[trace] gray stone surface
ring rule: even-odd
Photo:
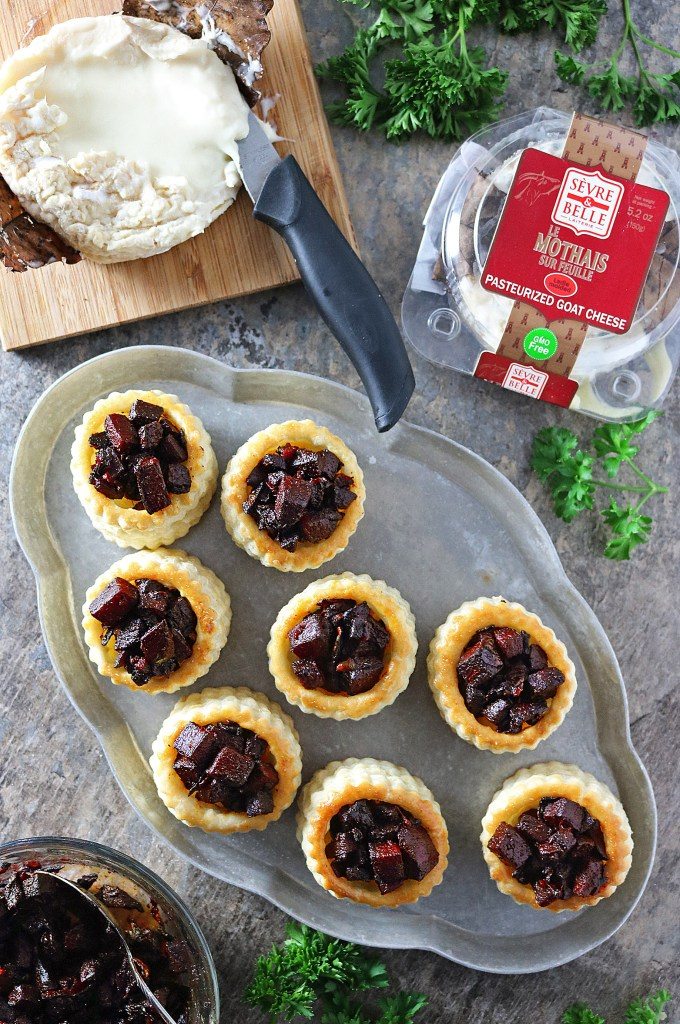
[[[404,987],[424,990],[432,1000],[423,1021],[539,1022],[557,1024],[565,1004],[585,998],[614,1024],[630,997],[666,984],[679,996],[677,936],[677,793],[678,733],[677,659],[679,554],[675,505],[680,437],[680,392],[676,383],[666,403],[666,415],[643,439],[644,465],[656,479],[671,484],[671,494],[653,504],[655,524],[652,542],[627,564],[610,563],[599,555],[602,540],[592,516],[567,526],[553,516],[546,495],[528,469],[530,439],[541,426],[557,422],[587,433],[593,424],[582,417],[527,401],[413,358],[419,388],[407,414],[415,422],[439,430],[480,453],[512,479],[543,517],[572,580],[593,606],[610,637],[627,680],[633,739],[652,776],[660,813],[659,853],[650,886],[631,920],[610,942],[571,965],[523,980],[482,975],[421,952],[386,952],[385,959]],[[13,538],[4,488],[0,495],[5,528],[0,533],[0,654],[3,682],[0,698],[0,821],[3,839],[54,833],[90,838],[124,849],[158,871],[192,905],[212,947],[222,981],[223,1021],[257,1022],[261,1015],[244,1007],[240,994],[255,957],[283,935],[284,916],[259,898],[228,887],[187,866],[153,837],[121,796],[92,734],[76,715],[55,680],[41,639],[31,573]],[[356,375],[297,287],[266,294],[0,358],[0,444],[5,479],[18,427],[43,389],[65,371],[89,357],[112,348],[148,342],[192,347],[236,366],[264,366],[308,370],[356,386]],[[452,147],[423,140],[392,148],[380,139],[338,129],[334,133],[358,236],[367,263],[396,312],[420,238],[421,217]],[[576,98],[553,75],[550,56],[554,41],[547,32],[535,38],[490,40],[496,61],[512,70],[507,112],[543,102],[569,110]],[[304,0],[304,13],[316,59],[337,51],[361,13],[330,0]],[[672,5],[656,0],[639,0],[636,6],[646,26],[671,43],[678,33]],[[602,52],[610,51],[620,22],[611,13],[601,39]],[[677,137],[666,131],[659,134],[677,145]]]

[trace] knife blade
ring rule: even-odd
[[[392,428],[403,414],[415,387],[415,381],[402,336],[385,300],[365,267],[333,220],[293,156],[280,157],[258,119],[250,111],[248,136],[238,142],[241,176],[254,205],[254,217],[267,224],[285,240],[296,262],[304,285],[327,325],[338,340],[356,368],[371,402],[377,428],[381,433]]]

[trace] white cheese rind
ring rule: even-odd
[[[204,231],[234,200],[240,186],[237,140],[246,136],[248,108],[237,87],[232,71],[221,62],[205,40],[193,40],[174,28],[143,19],[114,15],[71,20],[57,25],[9,58],[0,69],[0,172],[31,215],[47,223],[85,256],[98,262],[111,263],[156,255]]]

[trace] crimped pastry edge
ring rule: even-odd
[[[345,549],[364,514],[365,489],[363,473],[353,452],[342,440],[327,429],[308,419],[273,424],[251,436],[235,453],[228,464],[222,480],[221,509],[227,531],[237,545],[264,564],[282,571],[300,572],[320,566]],[[249,493],[245,481],[250,472],[263,456],[286,442],[313,449],[328,448],[342,460],[344,473],[353,478],[353,489],[357,496],[345,512],[343,518],[329,539],[316,543],[300,542],[294,552],[285,551],[243,511],[242,505]]]
[[[114,684],[126,686],[134,692],[141,692],[149,694],[172,693],[181,688],[192,684],[205,675],[217,660],[227,641],[232,618],[230,598],[221,580],[197,558],[181,550],[160,548],[153,551],[143,550],[128,554],[114,563],[88,588],[82,611],[83,616],[82,625],[90,659],[103,677],[109,677]],[[102,626],[89,612],[89,605],[116,576],[133,581],[138,578],[149,577],[176,588],[190,601],[197,617],[197,639],[191,655],[167,678],[155,677],[143,686],[137,686],[124,668],[115,668],[112,642],[105,649],[100,642]]]
[[[308,867],[318,884],[337,899],[345,898],[368,906],[392,908],[414,902],[427,895],[441,882],[448,863],[449,844],[447,826],[435,797],[422,781],[400,766],[371,758],[349,758],[343,761],[335,761],[316,772],[301,792],[298,803],[297,833]],[[360,798],[375,799],[399,804],[417,816],[428,832],[439,853],[439,862],[422,881],[407,879],[397,890],[382,896],[374,882],[353,882],[336,877],[325,854],[330,819],[342,806]]]
[[[535,613],[530,612],[518,603],[496,596],[466,602],[452,612],[436,631],[430,646],[427,662],[429,684],[440,713],[450,728],[464,740],[480,748],[497,754],[533,749],[544,739],[557,729],[572,706],[577,686],[575,667],[568,654],[565,646]],[[503,734],[481,723],[467,710],[458,686],[456,670],[460,656],[470,638],[479,630],[490,625],[503,625],[525,630],[546,652],[550,665],[562,671],[565,677],[556,694],[549,702],[549,710],[538,723],[517,734]]]
[[[71,470],[76,493],[94,527],[108,540],[124,548],[153,549],[170,544],[186,534],[200,519],[210,504],[217,483],[218,467],[211,440],[202,423],[178,397],[156,390],[131,389],[125,392],[114,392],[96,403],[76,429],[71,452]],[[92,462],[92,451],[88,443],[89,435],[103,429],[105,417],[114,412],[127,413],[136,398],[160,405],[176,425],[184,430],[188,451],[187,467],[192,477],[191,490],[186,494],[172,495],[171,505],[153,515],[122,506],[98,493],[88,480]]]
[[[481,841],[484,859],[499,890],[508,895],[516,902],[540,910],[549,910],[554,913],[579,910],[586,906],[593,906],[612,895],[625,879],[632,863],[633,840],[630,825],[623,806],[606,785],[574,765],[551,761],[521,769],[506,780],[493,797],[482,821]],[[571,896],[568,900],[557,901],[545,908],[538,906],[532,888],[513,879],[511,869],[488,849],[488,843],[501,821],[514,824],[524,810],[537,806],[543,796],[564,796],[584,806],[601,823],[608,855],[606,866],[608,884],[596,896],[584,897]]]
[[[163,723],[153,744],[150,760],[153,776],[160,798],[172,814],[187,825],[200,828],[207,832],[230,833],[262,830],[278,819],[294,800],[301,781],[302,755],[298,735],[292,720],[279,706],[265,695],[245,687],[221,687],[207,689],[180,699]],[[218,810],[190,795],[175,772],[173,766],[175,758],[174,741],[184,727],[191,721],[202,724],[232,719],[269,742],[279,776],[279,781],[274,791],[274,810],[269,814],[249,818],[243,813]]]
[[[290,600],[280,611],[271,629],[271,636],[267,649],[270,670],[277,688],[291,704],[319,717],[340,720],[365,718],[392,704],[408,684],[414,669],[418,647],[414,616],[408,603],[396,589],[365,574],[361,575],[347,572],[329,576],[314,582]],[[320,601],[331,597],[352,598],[358,602],[365,601],[390,631],[390,641],[387,651],[387,668],[376,685],[366,693],[351,696],[304,688],[291,669],[292,660],[288,640],[288,631],[318,606]]]

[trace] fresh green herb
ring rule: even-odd
[[[507,33],[532,31],[546,25],[563,33],[565,42],[576,52],[593,42],[606,7],[606,0],[372,0],[341,0],[346,4],[372,11],[373,19],[367,27],[358,30],[350,47],[318,67],[318,74],[343,86],[345,97],[327,107],[332,121],[364,130],[380,128],[390,140],[399,141],[420,130],[435,138],[454,140],[467,136],[497,118],[507,83],[508,72],[488,64],[484,48],[471,42],[470,31],[483,24],[494,24]],[[381,87],[375,77],[382,57],[383,82]]]
[[[666,1017],[664,1009],[671,998],[670,993],[664,989],[643,999],[637,999],[629,1005],[624,1020],[624,1024],[660,1024]],[[583,1004],[576,1004],[566,1010],[562,1018],[562,1024],[605,1024],[605,1020]]]
[[[666,72],[652,71],[647,63],[645,51],[653,50],[676,61],[680,60],[679,52],[646,36],[633,19],[630,0],[621,0],[624,23],[621,39],[612,56],[592,63],[583,62],[556,50],[555,59],[558,76],[572,84],[584,84],[590,95],[597,99],[605,110],[619,111],[627,105],[631,106],[636,124],[640,126],[675,121],[680,117],[680,66]],[[633,64],[632,73],[626,74],[622,68],[628,56]]]
[[[580,448],[578,436],[566,428],[548,427],[540,431],[534,439],[531,463],[533,469],[550,490],[556,514],[566,522],[570,522],[583,511],[592,509],[597,488],[636,496],[629,503],[620,506],[614,498],[600,513],[611,533],[604,549],[605,556],[615,560],[628,560],[635,547],[648,541],[653,519],[640,511],[646,502],[656,494],[667,493],[667,488],[657,484],[641,470],[635,461],[639,449],[631,442],[661,414],[652,411],[642,419],[633,423],[605,424],[596,429],[591,440],[593,454]],[[626,466],[633,478],[632,482],[612,482]],[[597,478],[593,475],[600,469],[605,472],[606,479]],[[583,1024],[594,1024],[585,1018]],[[581,1024],[576,1020],[566,1024]]]
[[[378,1004],[378,1016],[368,1013],[355,998],[356,993],[387,988],[388,980],[385,966],[354,943],[337,940],[303,925],[288,923],[286,940],[258,959],[253,979],[245,992],[247,1001],[265,1012],[272,1024],[280,1017],[289,1022],[298,1016],[310,1019],[318,1018],[323,1024],[413,1024],[416,1015],[427,1003],[427,998],[419,994],[402,993],[382,999]]]

